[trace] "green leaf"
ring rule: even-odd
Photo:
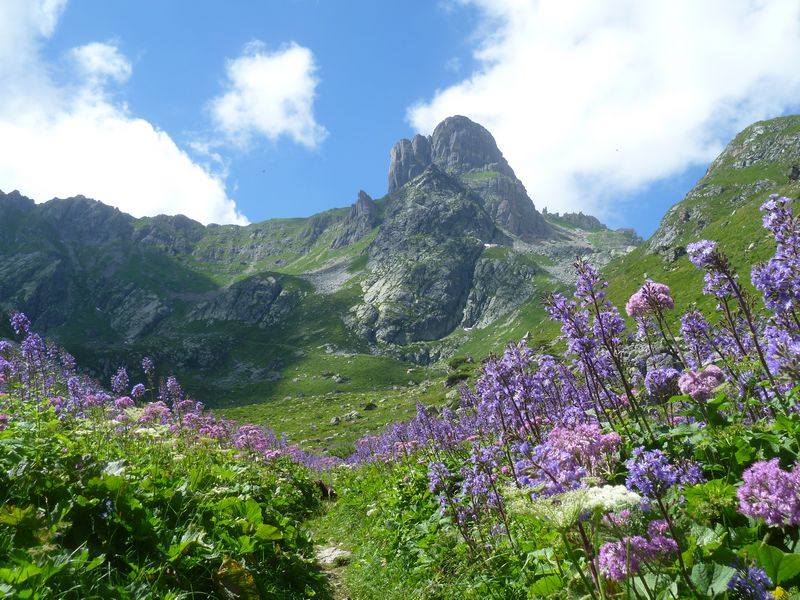
[[[253,524],[261,524],[263,521],[261,508],[257,501],[252,498],[248,498],[245,505],[244,517]]]
[[[529,597],[548,597],[563,588],[563,580],[557,575],[553,574],[537,579],[529,589]]]
[[[774,585],[780,585],[800,575],[800,554],[788,554],[777,548],[766,544],[754,544],[746,548],[754,555],[757,562],[772,580]]]
[[[9,525],[15,527],[21,524],[34,515],[34,506],[29,506],[22,508],[11,505],[6,505],[0,511],[0,524]]]
[[[100,554],[92,560],[89,564],[84,567],[84,572],[89,572],[93,570],[102,564],[105,560],[105,554]]]
[[[279,540],[283,538],[283,535],[279,528],[278,528],[273,525],[266,524],[262,524],[257,527],[255,533],[255,537],[264,540]]]
[[[730,581],[737,572],[734,568],[716,563],[699,563],[694,565],[691,574],[691,581],[701,593],[711,597],[715,597],[726,592]]]
[[[179,543],[171,545],[167,553],[167,558],[170,562],[174,562],[183,556],[191,552],[197,545],[208,547],[203,541],[205,535],[205,531],[197,527],[191,523],[182,536]]]

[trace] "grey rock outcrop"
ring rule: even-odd
[[[516,261],[511,258],[491,258],[482,256],[476,263],[472,279],[472,285],[465,305],[461,326],[466,328],[483,327],[514,310],[534,293],[533,277],[540,271],[531,264]]]
[[[491,133],[480,125],[463,116],[454,116],[446,119],[436,127],[429,138],[417,135],[411,141],[404,139],[394,145],[390,154],[389,181],[389,192],[393,193],[422,173],[427,166],[432,165],[449,174],[459,177],[463,183],[480,197],[486,210],[496,224],[513,235],[530,242],[555,236],[553,230],[535,208],[525,189],[500,151]]]
[[[453,330],[460,321],[469,290],[475,263],[485,244],[495,238],[496,228],[478,197],[470,192],[456,179],[431,166],[391,198],[380,232],[369,248],[370,263],[375,266],[363,285],[363,303],[354,310],[358,332],[368,340],[396,344],[438,339]]]
[[[359,191],[357,201],[352,206],[349,214],[343,225],[343,231],[334,240],[331,245],[332,250],[352,244],[366,236],[379,222],[377,206],[372,198],[363,191]]]
[[[390,152],[390,164],[388,178],[388,191],[392,193],[422,173],[431,163],[430,139],[421,135],[416,135],[412,140],[402,139],[394,145]]]
[[[235,321],[246,325],[264,327],[276,323],[286,316],[300,299],[297,292],[284,289],[279,281],[273,276],[257,276],[240,281],[219,291],[212,299],[198,305],[189,315],[189,320],[220,321]]]

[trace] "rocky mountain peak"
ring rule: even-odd
[[[344,222],[342,231],[334,240],[331,245],[332,250],[352,244],[367,235],[379,222],[378,208],[374,200],[364,191],[360,190],[358,194],[356,202],[351,206],[350,212]]]
[[[431,161],[447,172],[463,174],[473,171],[492,171],[514,178],[513,172],[497,146],[496,141],[488,130],[464,116],[453,116],[444,120],[435,128],[431,138]]]
[[[461,186],[475,193],[482,199],[484,207],[498,226],[528,243],[555,236],[553,229],[536,210],[522,183],[516,176],[499,149],[493,136],[487,129],[463,116],[453,116],[443,120],[429,137],[418,135],[411,140],[404,139],[395,144],[390,153],[389,192],[394,193],[406,184],[426,172],[429,167],[434,167],[458,179]]]
[[[118,239],[129,237],[132,232],[133,217],[122,212],[117,208],[106,205],[101,202],[79,195],[71,198],[50,200],[42,205],[41,213],[44,220],[58,228],[63,240],[78,240],[93,243],[102,243]]]
[[[365,214],[375,213],[376,207],[374,200],[366,193],[361,189],[358,194],[356,203],[352,205],[350,215],[351,218],[355,218]]]

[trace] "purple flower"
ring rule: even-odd
[[[645,317],[648,313],[667,309],[674,309],[674,304],[669,287],[667,285],[650,281],[647,281],[639,290],[632,295],[626,304],[626,313],[632,317]]]
[[[119,367],[116,373],[111,377],[111,389],[117,394],[124,394],[127,390],[129,383],[128,373],[124,367]]]
[[[621,443],[621,437],[615,432],[603,433],[597,420],[586,423],[579,423],[572,427],[557,426],[552,429],[548,435],[547,442],[552,449],[571,455],[575,461],[583,467],[587,473],[593,476],[600,476],[603,470],[611,467],[612,458]]]
[[[29,334],[31,325],[27,317],[22,312],[12,311],[10,318],[10,324],[15,334],[19,336],[26,336]]]
[[[146,390],[144,384],[139,383],[134,385],[131,391],[131,396],[135,398],[140,398],[144,396]]]
[[[690,260],[697,268],[704,268],[712,265],[717,252],[716,247],[716,242],[708,240],[701,240],[697,242],[688,244],[686,249]]]
[[[769,589],[773,587],[773,582],[766,574],[764,570],[758,567],[752,566],[745,571],[739,570],[730,581],[727,588],[733,593],[733,597],[750,600],[773,600],[774,596],[767,591]]]
[[[143,423],[155,422],[165,424],[171,420],[171,410],[161,401],[146,404],[138,422]]]
[[[759,461],[750,466],[743,474],[744,483],[737,491],[739,502],[739,512],[749,517],[762,519],[770,526],[796,525],[800,524],[800,469],[796,465],[791,472],[780,469],[778,457],[767,461]]]
[[[124,409],[132,407],[134,405],[134,401],[130,397],[126,396],[122,396],[115,400],[115,407],[118,409]]]
[[[599,550],[598,561],[600,572],[607,578],[614,581],[622,581],[628,576],[637,574],[641,567],[641,562],[647,558],[649,551],[647,540],[641,536],[630,536],[618,541],[605,543]]]
[[[629,474],[626,480],[626,485],[630,490],[635,491],[648,498],[661,498],[668,490],[679,482],[680,470],[670,463],[666,456],[659,450],[646,451],[640,447],[633,450],[633,457],[626,462]]]
[[[154,363],[151,357],[144,357],[141,362],[141,366],[144,373],[148,376],[152,376],[154,373]]]
[[[766,361],[772,373],[781,373],[793,379],[800,379],[800,335],[792,334],[785,329],[773,326],[766,326],[764,333],[767,342],[766,355]]]
[[[578,462],[572,454],[546,443],[534,447],[528,442],[521,442],[514,447],[521,457],[515,462],[515,469],[520,483],[534,488],[533,493],[542,496],[551,496],[584,486],[583,480],[587,475],[585,468]]]
[[[695,400],[701,401],[709,398],[713,395],[713,391],[724,382],[725,377],[722,371],[714,365],[710,365],[700,373],[690,371],[682,374],[678,381],[678,387],[682,393],[690,396]]]
[[[709,359],[712,349],[710,341],[712,338],[712,328],[705,318],[703,314],[695,310],[690,310],[680,318],[681,324],[680,331],[690,352],[686,357],[691,367],[696,369]]]
[[[662,402],[677,394],[679,390],[678,383],[679,372],[675,369],[670,367],[651,369],[646,375],[644,383],[649,395],[656,401]]]
[[[0,431],[2,431],[6,429],[8,425],[9,419],[9,415],[4,413],[0,413]]]

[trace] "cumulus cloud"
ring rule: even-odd
[[[495,136],[500,147],[538,205],[554,210],[587,210],[606,217],[621,209],[617,198],[713,158],[737,130],[756,120],[776,116],[800,100],[800,5],[794,0],[678,0],[651,2],[632,0],[590,1],[461,0],[456,4],[476,6],[484,18],[475,55],[479,66],[468,78],[409,108],[408,120],[421,133],[429,133],[442,118],[461,113],[486,126]]]
[[[82,74],[94,83],[99,83],[106,79],[110,79],[120,83],[128,80],[132,73],[131,64],[115,45],[98,42],[94,42],[72,49],[71,54]]]
[[[309,49],[293,43],[272,52],[268,51],[262,42],[249,43],[240,57],[228,61],[226,68],[227,77],[226,91],[210,103],[211,114],[218,129],[230,140],[243,147],[248,146],[254,137],[261,136],[273,142],[284,135],[309,148],[316,148],[327,137],[327,130],[316,122],[313,111],[313,103],[318,82],[313,54]]]
[[[95,198],[136,216],[181,213],[205,223],[246,223],[227,194],[223,176],[199,165],[164,131],[131,113],[125,105],[112,100],[108,86],[126,81],[132,74],[131,64],[114,44],[92,43],[74,49],[69,53],[74,69],[68,84],[56,83],[50,76],[49,66],[41,58],[40,45],[55,29],[67,0],[1,0],[0,5],[0,75],[4,88],[0,103],[0,187],[7,192],[15,188],[38,201],[81,194]]]

